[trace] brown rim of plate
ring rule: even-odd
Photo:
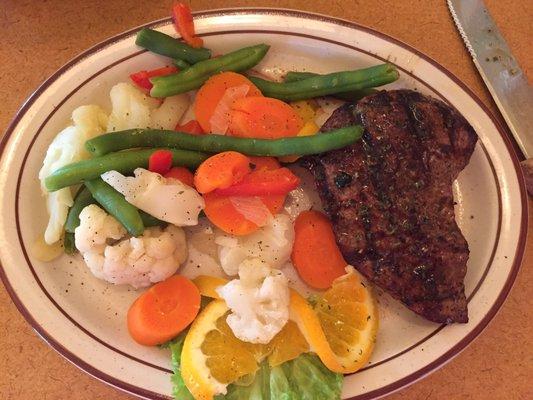
[[[299,11],[279,9],[251,8],[233,9],[211,10],[194,14],[200,18],[216,15],[244,15],[253,13],[260,14],[283,15],[327,22],[366,32],[395,44],[417,55],[437,68],[446,75],[460,87],[476,102],[495,125],[503,139],[512,159],[519,183],[520,194],[522,209],[520,233],[511,270],[503,287],[492,307],[474,329],[445,354],[419,370],[403,378],[384,387],[350,398],[350,400],[367,400],[383,396],[391,393],[414,382],[451,359],[467,346],[484,329],[500,308],[508,294],[516,278],[525,249],[528,216],[527,211],[527,198],[516,152],[517,146],[510,138],[508,129],[504,129],[500,117],[495,117],[474,93],[454,75],[434,60],[401,41],[367,27],[349,21],[327,16]],[[4,270],[0,267],[0,276],[8,292],[19,311],[46,342],[71,362],[91,375],[120,389],[149,399],[168,399],[168,397],[119,380],[100,371],[79,358],[53,339],[34,319],[18,298],[7,280]],[[60,76],[66,71],[90,55],[134,33],[140,29],[149,26],[153,27],[169,22],[169,17],[134,28],[108,39],[96,45],[77,56],[59,69],[49,78],[30,96],[19,110],[8,127],[5,134],[0,143],[0,153],[2,153],[15,127],[22,117],[41,93],[45,90]]]

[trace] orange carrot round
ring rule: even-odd
[[[226,188],[238,182],[251,171],[250,163],[250,159],[246,156],[240,153],[233,151],[228,151],[214,155],[203,162],[196,171],[194,178],[194,184],[199,193],[207,193],[219,188]]]
[[[174,275],[164,281],[157,283],[135,300],[127,313],[127,324],[129,332],[133,339],[140,344],[150,346],[161,344],[175,337],[189,325],[194,320],[200,309],[200,301],[201,297],[198,288],[188,279],[179,275]]]
[[[242,213],[237,210],[231,196],[219,195],[214,192],[210,192],[203,195],[205,202],[205,206],[204,211],[209,220],[216,226],[225,232],[239,236],[250,234],[260,228],[257,224],[247,219]],[[258,197],[270,212],[273,215],[280,211],[283,206],[286,195],[271,195]]]
[[[208,79],[204,85],[198,91],[195,99],[194,108],[195,116],[200,125],[205,132],[212,132],[212,129],[210,120],[218,105],[227,89],[243,85],[248,85],[248,91],[246,96],[263,96],[258,88],[249,80],[244,76],[234,72],[228,71],[215,75]]]
[[[253,171],[262,169],[273,170],[280,168],[281,168],[281,165],[278,160],[274,157],[249,156],[250,162],[252,166]]]
[[[183,167],[173,167],[163,176],[166,178],[171,178],[176,179],[183,183],[184,184],[189,186],[194,187],[194,177],[193,173],[188,170],[187,168]]]
[[[331,223],[325,215],[317,211],[312,210],[300,213],[295,222],[295,238],[291,258],[296,269],[303,281],[310,286],[317,289],[326,289],[330,287],[334,279],[344,274],[347,263],[344,259],[336,243],[334,234]]]
[[[286,137],[296,136],[303,125],[303,120],[295,111],[291,106],[277,99],[264,97],[244,97],[234,101],[231,107],[231,117],[228,131],[232,136],[267,139],[274,139]]]

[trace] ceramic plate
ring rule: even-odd
[[[524,250],[527,221],[525,193],[515,154],[507,135],[478,99],[454,76],[434,61],[406,45],[383,34],[347,21],[294,11],[265,9],[212,10],[196,14],[196,27],[208,47],[219,53],[262,42],[273,46],[260,66],[263,72],[274,74],[289,70],[324,72],[370,66],[387,60],[398,67],[402,76],[391,88],[411,88],[440,99],[458,109],[474,127],[480,138],[471,160],[454,185],[457,221],[469,244],[471,251],[465,283],[470,320],[468,324],[447,326],[431,323],[413,314],[386,295],[379,293],[381,324],[376,349],[368,366],[345,379],[343,398],[369,399],[388,394],[419,379],[450,360],[478,335],[500,308],[516,276]],[[80,55],[58,71],[35,92],[18,113],[3,139],[0,172],[0,231],[2,278],[18,309],[41,336],[62,355],[93,376],[128,392],[150,399],[165,399],[171,394],[169,353],[165,350],[136,345],[127,334],[125,320],[126,311],[137,294],[131,289],[109,285],[92,277],[80,258],[63,257],[51,263],[38,262],[31,254],[31,245],[44,229],[47,216],[37,177],[47,147],[55,135],[68,123],[72,110],[79,105],[97,103],[109,109],[108,93],[113,84],[127,79],[128,73],[161,65],[162,59],[139,49],[134,43],[137,28],[102,43]],[[146,25],[174,34],[169,19]]]

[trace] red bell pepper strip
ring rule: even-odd
[[[149,158],[149,168],[148,166],[149,171],[164,175],[169,172],[172,166],[172,153],[168,150],[156,150]]]
[[[130,77],[135,84],[140,87],[147,90],[151,90],[153,85],[149,79],[156,76],[163,76],[172,74],[178,72],[177,68],[173,66],[168,66],[148,71],[144,70],[138,72],[130,75]]]
[[[183,167],[173,167],[165,174],[164,175],[165,178],[169,178],[176,179],[183,183],[184,184],[189,186],[194,187],[194,177],[193,173],[188,170],[187,168]]]
[[[297,187],[301,180],[287,168],[279,168],[274,170],[263,169],[255,170],[246,175],[241,181],[229,187],[215,190],[218,195],[239,196],[256,196],[275,195],[286,194]]]
[[[195,35],[194,23],[191,12],[189,6],[183,3],[176,3],[172,9],[172,16],[176,30],[181,36],[186,43],[192,47],[199,48],[203,46],[203,40]]]
[[[182,125],[178,123],[175,128],[176,131],[187,133],[193,135],[201,135],[205,133],[201,127],[197,120],[191,120],[186,123]]]

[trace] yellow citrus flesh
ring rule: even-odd
[[[359,274],[351,269],[350,272],[334,281],[332,287],[328,289],[315,306],[315,310],[330,347],[335,354],[345,373],[355,372],[366,364],[373,350],[378,327],[378,313],[375,301],[370,291],[364,284]]]
[[[285,362],[296,358],[301,354],[309,351],[309,346],[306,340],[300,331],[297,325],[294,321],[289,320],[282,330],[276,335],[268,345],[270,355],[268,357],[268,362],[271,367],[277,366]]]
[[[244,342],[236,338],[226,321],[226,313],[216,321],[216,328],[207,333],[201,347],[202,352],[206,358],[206,364],[212,376],[218,381],[225,384],[229,384],[246,375],[257,372],[258,364],[266,354],[268,348],[264,345]]]

